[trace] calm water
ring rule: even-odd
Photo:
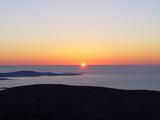
[[[37,71],[46,72],[54,72],[58,73],[65,72],[85,72],[84,75],[78,76],[62,76],[42,77],[31,77],[13,78],[16,80],[8,80],[0,81],[0,88],[5,87],[10,87],[26,85],[35,84],[63,84],[72,85],[93,86],[97,86],[114,88],[127,89],[139,89],[156,90],[160,91],[160,65],[145,65],[141,66],[132,65],[128,66],[88,66],[85,68],[81,68],[78,66],[32,66],[16,67],[10,66],[6,67],[2,66],[0,68],[0,72],[9,72],[25,70]]]

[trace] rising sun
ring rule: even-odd
[[[86,63],[81,63],[81,67],[86,67]]]

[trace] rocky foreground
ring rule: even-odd
[[[29,86],[25,86],[12,88],[0,91],[0,120],[66,120],[75,119],[73,120],[82,119],[96,119],[101,120],[99,119],[112,120],[160,120],[160,92],[153,91],[137,90],[121,90],[105,88],[95,87],[70,86],[65,85],[33,85]]]

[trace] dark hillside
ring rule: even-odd
[[[152,91],[140,91],[119,90],[106,88],[94,87],[71,86],[63,85],[33,85],[29,86],[26,86],[11,88],[0,92],[0,120],[45,120],[49,119],[53,120],[55,119],[59,120],[78,119],[88,119],[123,120],[160,120],[160,92]]]

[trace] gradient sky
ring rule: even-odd
[[[85,61],[88,64],[160,64],[160,0],[0,0],[0,65],[39,65],[78,64]]]

